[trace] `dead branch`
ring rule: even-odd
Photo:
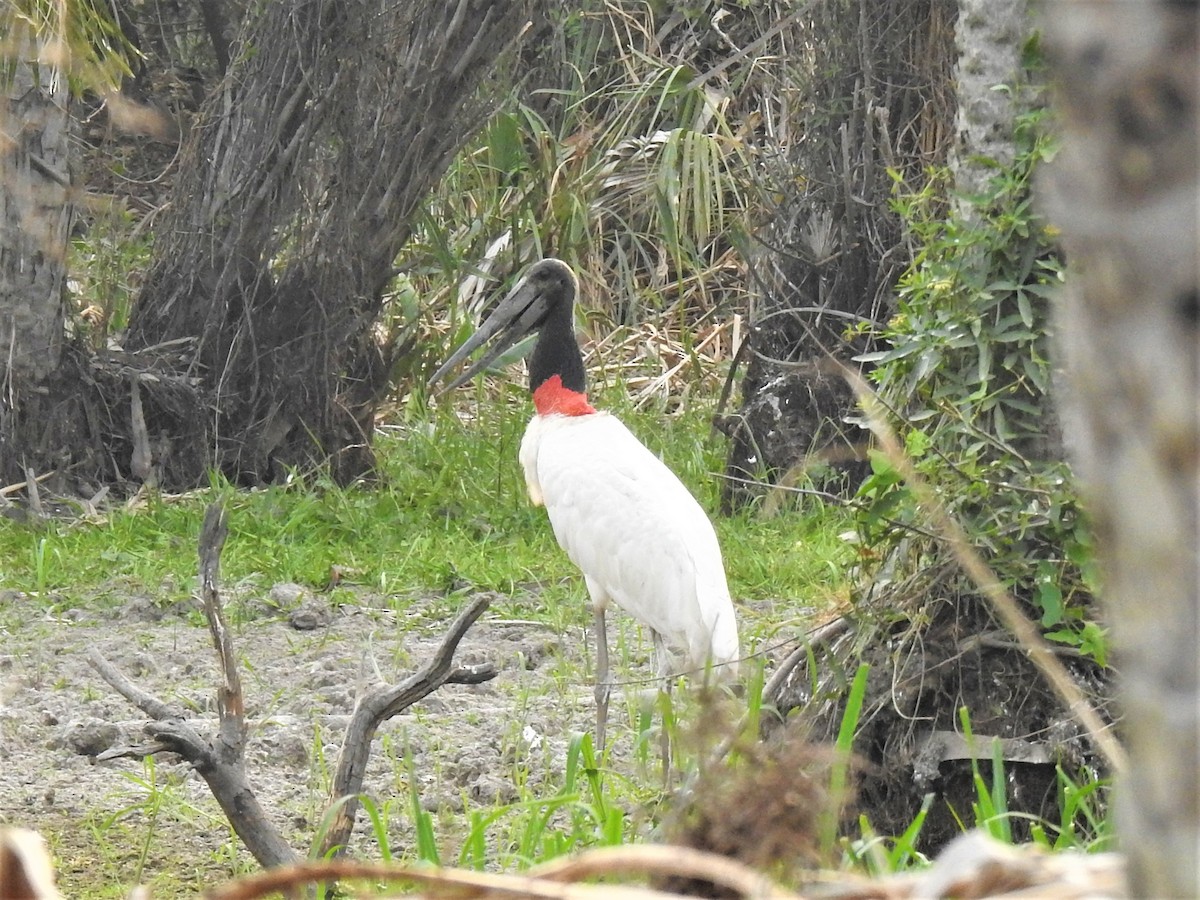
[[[586,900],[593,898],[625,898],[643,900],[682,896],[653,889],[608,883],[586,884],[579,880],[603,877],[614,879],[661,876],[704,881],[729,890],[734,896],[786,900],[821,897],[825,900],[907,900],[953,897],[1006,898],[1089,898],[1105,900],[1127,896],[1122,858],[1115,854],[1053,854],[1033,846],[1014,848],[975,830],[955,840],[928,869],[872,879],[842,871],[810,872],[799,894],[786,891],[763,874],[723,856],[678,846],[650,845],[595,848],[570,859],[556,860],[518,875],[426,867],[412,868],[338,860],[307,862],[233,881],[206,894],[209,900],[252,900],[314,883],[355,879],[423,887],[426,892],[405,897],[507,898],[511,897]]]
[[[211,504],[207,510],[199,541],[201,591],[206,616],[223,675],[218,694],[219,722],[216,740],[209,740],[197,733],[178,710],[143,692],[122,676],[94,647],[89,654],[89,662],[107,683],[154,719],[143,730],[163,748],[186,759],[204,779],[230,823],[257,861],[267,869],[298,861],[299,855],[285,842],[260,805],[246,777],[244,758],[246,736],[242,695],[231,637],[224,622],[218,586],[219,560],[227,531],[224,511],[220,504]]]
[[[0,497],[5,497],[9,495],[26,489],[29,486],[28,475],[27,480],[18,482],[0,487]],[[45,481],[59,474],[58,470],[52,470],[32,479],[35,484]]]
[[[343,853],[353,828],[358,806],[357,796],[361,790],[373,738],[381,723],[401,712],[447,683],[478,683],[494,677],[495,669],[491,666],[452,669],[451,665],[457,646],[469,628],[490,605],[493,594],[481,593],[475,595],[451,626],[434,656],[424,668],[398,685],[387,685],[376,688],[360,699],[346,732],[330,796],[330,805],[339,804],[336,815],[323,841],[319,854],[323,859],[332,851]]]
[[[222,737],[230,743],[244,743],[244,702],[238,667],[231,638],[224,617],[218,589],[220,557],[228,531],[224,510],[219,504],[212,504],[207,509],[199,541],[201,596],[204,610],[220,666],[222,679],[218,692],[218,700]]]
[[[762,695],[764,704],[774,705],[778,703],[781,691],[791,678],[798,666],[816,652],[823,649],[843,634],[850,628],[851,622],[847,617],[841,616],[809,631],[800,641],[795,649],[777,667],[764,687]]]
[[[124,677],[93,648],[89,655],[89,662],[106,682],[154,719],[143,730],[158,743],[152,750],[176,753],[191,764],[204,779],[234,829],[258,862],[268,869],[296,861],[300,857],[282,838],[266,816],[247,780],[244,765],[244,742],[226,743],[223,729],[215,741],[210,741],[196,732],[185,719],[174,714],[173,708],[131,686]]]
[[[155,743],[136,752],[138,756],[171,751],[191,763],[204,780],[237,834],[263,868],[272,869],[298,862],[300,858],[268,818],[248,782],[245,769],[246,728],[243,696],[232,637],[225,623],[218,584],[220,556],[227,533],[224,510],[218,503],[208,507],[198,544],[201,596],[222,675],[218,693],[219,724],[216,737],[210,739],[197,733],[181,710],[156,698],[136,686],[94,648],[88,654],[89,663],[110,686],[153,720],[143,728]],[[495,667],[489,664],[451,668],[454,651],[467,630],[490,604],[491,595],[477,595],[455,622],[429,665],[399,685],[380,687],[363,698],[350,724],[335,786],[335,796],[359,793],[373,736],[379,724],[448,682],[479,683],[495,676]],[[350,800],[341,808],[337,843],[344,845],[352,828],[357,804]]]
[[[105,659],[95,646],[89,648],[88,657],[89,663],[106,682],[133,705],[155,720],[184,719],[183,709],[161,701],[144,691],[124,676],[122,672]]]
[[[742,863],[725,856],[682,846],[656,845],[630,845],[589,850],[572,857],[552,861],[531,869],[529,874],[544,880],[568,883],[604,875],[620,875],[627,877],[632,873],[707,881],[747,897],[766,898],[792,896],[774,885],[765,875]]]
[[[423,897],[488,898],[543,898],[558,900],[666,900],[680,896],[644,888],[610,885],[564,884],[527,875],[498,874],[457,869],[419,868],[403,868],[392,865],[336,860],[304,863],[238,880],[208,893],[208,900],[250,900],[320,882],[355,879],[423,885],[429,889],[428,894],[406,894],[407,899]]]

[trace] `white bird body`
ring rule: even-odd
[[[519,456],[533,503],[546,507],[557,541],[583,573],[593,606],[597,645],[596,671],[597,745],[602,753],[610,687],[605,612],[613,601],[651,630],[658,674],[669,691],[673,668],[669,647],[683,655],[686,671],[715,674],[719,679],[736,675],[739,646],[736,620],[724,572],[720,548],[711,522],[681,481],[614,416],[595,410],[587,401],[584,366],[573,328],[573,312],[578,286],[574,273],[561,260],[547,259],[535,264],[465,343],[429,379],[434,384],[473,351],[495,337],[496,345],[449,386],[458,386],[531,331],[538,335],[529,364],[531,393],[537,412],[524,434]],[[664,728],[664,766],[668,766],[667,732]]]
[[[617,419],[604,411],[583,415],[535,415],[524,434],[519,455],[532,503],[545,506],[557,541],[586,578],[593,605],[604,607],[610,599],[661,637],[667,646],[681,654],[686,671],[702,672],[711,661],[720,677],[735,676],[739,647],[736,621],[714,528],[696,500],[674,473]],[[671,674],[670,659],[658,659],[661,676]]]

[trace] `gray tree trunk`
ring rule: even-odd
[[[955,139],[949,162],[955,178],[956,192],[968,196],[982,192],[996,172],[995,166],[982,163],[981,158],[993,160],[1002,165],[1011,163],[1015,154],[1014,125],[1017,115],[1028,108],[1022,51],[1030,30],[1026,0],[959,0],[959,13],[955,27],[955,42],[958,55],[955,73],[957,107]],[[957,214],[969,217],[974,216],[974,208],[968,203],[957,203]]]
[[[26,465],[39,469],[43,464],[40,420],[46,415],[44,385],[60,366],[64,339],[66,252],[71,222],[68,99],[65,75],[46,67],[34,67],[27,61],[37,57],[31,52],[24,61],[14,54],[15,71],[0,97],[0,477],[11,477]]]
[[[1075,270],[1061,310],[1060,330],[1067,370],[1066,438],[1083,476],[1105,571],[1105,594],[1121,683],[1122,729],[1130,760],[1117,796],[1120,838],[1130,863],[1131,897],[1200,897],[1200,483],[1200,187],[1197,42],[1197,4],[1146,1],[1115,3],[1064,0],[1048,4],[1044,22],[1060,94],[1064,145],[1050,182],[1049,200]]]
[[[954,71],[956,105],[954,142],[947,161],[955,179],[950,201],[956,216],[973,225],[980,221],[981,207],[971,199],[988,193],[989,183],[1004,169],[1011,168],[1017,152],[1017,120],[1037,108],[1043,85],[1033,82],[1024,57],[1033,29],[1027,0],[958,0],[959,10],[955,25],[955,44],[958,56]],[[1029,398],[1039,408],[1043,434],[1020,445],[1021,452],[1042,459],[1061,460],[1064,456],[1058,417],[1051,398],[1038,391]],[[1049,300],[1031,294],[1039,322],[1049,317]]]

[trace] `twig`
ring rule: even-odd
[[[26,479],[26,484],[28,488],[28,497],[29,509],[35,518],[40,519],[45,518],[45,512],[41,502],[40,493],[38,486],[39,481],[31,467],[25,467]]]
[[[795,668],[813,652],[845,632],[850,627],[850,620],[843,615],[816,628],[800,639],[800,643],[777,667],[763,688],[762,699],[764,704],[776,704],[783,688],[790,679]]]
[[[958,642],[957,649],[961,652],[983,648],[1027,652],[1027,648],[1019,642],[1003,639],[992,633],[977,635],[969,635]],[[1049,649],[1056,655],[1071,658],[1086,658],[1084,653],[1075,647],[1062,645],[1050,645]]]
[[[0,487],[0,496],[6,496],[20,491],[27,488],[31,482],[28,481],[23,481]],[[35,485],[52,477],[57,474],[57,470],[52,470],[33,479]]]
[[[422,699],[458,675],[467,684],[495,676],[494,667],[451,669],[453,657],[459,643],[470,627],[490,605],[494,594],[478,593],[452,624],[434,656],[422,669],[399,684],[377,687],[359,700],[347,729],[331,789],[330,806],[338,804],[335,816],[324,837],[319,856],[326,857],[332,852],[343,853],[353,828],[358,806],[357,796],[361,790],[373,738],[380,724]]]
[[[458,666],[453,669],[447,678],[445,683],[452,684],[471,685],[484,683],[495,678],[498,673],[496,666],[492,661],[478,664]]]
[[[779,889],[764,875],[730,858],[682,846],[652,845],[628,845],[589,850],[572,857],[553,861],[531,869],[529,875],[544,879],[567,882],[604,875],[627,875],[634,872],[708,881],[721,887],[729,888],[746,897],[765,898],[792,896]]]
[[[568,884],[524,874],[502,874],[456,869],[442,869],[430,867],[404,868],[393,865],[334,860],[305,862],[241,879],[206,893],[207,900],[252,900],[314,883],[353,879],[407,883],[429,887],[430,891],[426,896],[465,898],[552,898],[556,900],[608,900],[678,900],[679,895],[642,888],[611,885]],[[757,896],[767,897],[788,895],[763,893]]]
[[[638,397],[634,399],[634,407],[640,409],[664,387],[668,386],[672,378],[685,368],[693,363],[694,359],[711,343],[717,339],[733,322],[729,321],[716,327],[688,353],[683,353],[680,361],[659,375],[651,379],[648,385],[641,390]]]
[[[217,652],[222,679],[218,692],[218,707],[220,715],[222,735],[228,728],[230,738],[242,742],[244,733],[244,701],[233,644],[224,617],[218,587],[220,557],[228,531],[224,508],[219,504],[213,503],[207,509],[199,541],[201,597],[213,644]]]
[[[141,689],[128,679],[93,646],[88,650],[88,662],[106,682],[133,705],[155,720],[161,721],[184,718],[182,710],[161,701]]]

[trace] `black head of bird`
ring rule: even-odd
[[[584,366],[574,334],[573,309],[577,291],[577,279],[568,265],[560,260],[548,257],[533,265],[476,331],[430,378],[429,385],[436,384],[478,348],[492,340],[491,346],[480,358],[447,384],[443,390],[450,390],[464,383],[483,370],[527,335],[536,332],[539,336],[529,363],[531,392],[554,375],[560,375],[564,388],[582,393],[584,389]]]

